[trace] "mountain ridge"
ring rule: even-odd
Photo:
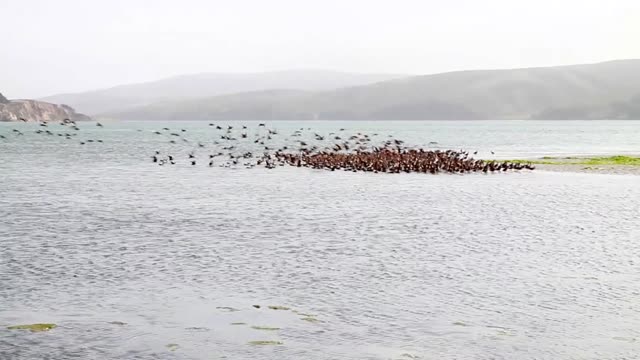
[[[120,111],[126,108],[147,105],[155,102],[180,99],[184,100],[244,92],[287,88],[299,90],[321,91],[356,85],[369,84],[403,76],[398,74],[376,74],[354,73],[326,70],[306,70],[298,69],[269,72],[241,73],[203,73],[179,75],[153,81],[120,85],[108,88],[76,93],[67,93],[48,96],[40,99],[44,101],[69,104],[80,111],[92,114],[104,113],[111,111]]]
[[[470,70],[398,78],[369,84],[322,91],[314,91],[278,96],[275,92],[266,98],[255,93],[239,93],[195,99],[160,102],[126,110],[102,114],[103,116],[121,119],[225,120],[244,119],[266,120],[277,118],[285,119],[415,120],[492,119],[559,119],[568,118],[601,119],[640,119],[640,113],[636,112],[635,99],[640,98],[640,59],[606,61],[602,63],[508,69]]]

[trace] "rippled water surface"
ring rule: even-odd
[[[207,123],[107,123],[104,128],[84,126],[75,140],[33,134],[36,124],[0,124],[0,167],[0,359],[603,359],[637,359],[640,352],[640,176],[558,173],[541,171],[488,175],[369,174],[292,168],[264,169],[231,169],[190,165],[156,166],[148,158],[157,149],[183,155],[192,150],[203,157],[207,150],[167,143],[166,138],[150,133],[158,127],[184,127],[193,140],[207,141]],[[304,123],[330,132],[340,127],[394,134],[414,143],[446,148],[463,148],[505,157],[559,154],[640,153],[640,123],[564,122],[490,123],[324,123]],[[38,333],[5,328],[13,324],[56,323],[57,329]],[[298,127],[298,123],[275,123],[282,133]],[[103,139],[104,143],[79,144],[80,137]],[[251,341],[278,341],[280,345],[258,345]],[[12,128],[21,128],[25,136],[12,135]]]

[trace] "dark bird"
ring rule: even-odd
[[[100,127],[104,127],[103,126],[99,121],[98,123],[97,121],[96,126]]]

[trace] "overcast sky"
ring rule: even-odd
[[[179,74],[206,72],[249,72],[309,68],[364,72],[382,72],[423,74],[457,70],[558,65],[640,57],[640,0],[312,0],[118,0],[100,1],[78,0],[0,0],[0,91],[10,98],[37,97],[63,92],[74,92],[156,79]]]

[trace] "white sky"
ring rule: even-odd
[[[126,83],[153,80],[173,75],[203,72],[247,72],[309,68],[314,68],[361,72],[383,72],[421,74],[467,69],[543,66],[584,63],[627,58],[640,58],[640,0],[260,0],[4,0],[0,0],[0,91],[9,98],[38,97],[60,92],[82,91]]]

